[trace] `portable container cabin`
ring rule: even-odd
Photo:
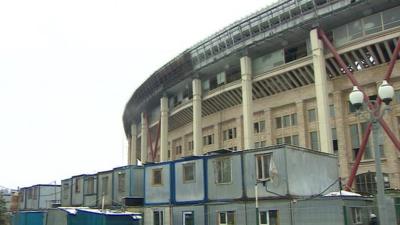
[[[213,153],[208,157],[206,161],[207,165],[207,184],[208,200],[211,201],[239,200],[244,197],[243,188],[243,179],[242,154],[239,152],[235,152],[231,153],[227,152],[221,153]]]
[[[145,183],[144,198],[145,196],[144,203],[146,205],[153,205],[172,204],[174,197],[174,192],[171,190],[174,190],[173,184],[174,184],[173,174],[174,166],[173,162],[162,162],[164,163],[146,164],[145,167],[145,171],[144,175]]]
[[[39,184],[29,187],[25,188],[25,192],[24,201],[25,207],[22,209],[31,210],[46,209],[51,208],[57,206],[58,203],[59,205],[61,194],[60,196],[61,189],[60,185],[55,185]]]
[[[144,192],[143,187],[144,189],[144,183],[143,185],[144,179],[143,177],[144,173],[144,167],[140,166],[126,166],[113,169],[113,204],[118,205],[126,205],[124,199],[137,199],[133,202],[143,202]]]
[[[61,181],[61,206],[63,207],[67,207],[72,206],[72,178],[68,178]]]
[[[112,205],[113,198],[112,195],[113,174],[113,173],[112,169],[108,171],[104,171],[100,172],[97,174],[98,198],[98,205],[97,205],[99,208],[102,207],[102,203],[104,202],[104,206],[107,207]]]
[[[333,155],[316,151],[301,148],[287,145],[279,145],[260,149],[244,151],[244,158],[243,163],[245,188],[246,197],[251,198],[255,198],[255,185],[258,185],[258,194],[259,198],[264,198],[280,196],[309,196],[318,194],[324,191],[330,192],[338,190],[338,185],[333,185],[338,179],[337,157]]]
[[[74,176],[70,179],[72,180],[71,201],[71,205],[75,207],[83,206],[84,202],[84,180],[86,176],[86,174],[84,174],[80,175]]]
[[[190,157],[181,159],[174,162],[174,171],[173,178],[174,186],[173,184],[174,202],[176,204],[191,204],[204,202],[207,198],[207,190],[206,186],[207,176],[207,170],[205,156],[200,157]]]
[[[205,212],[206,206],[204,205],[183,205],[181,206],[174,206],[173,209],[173,224],[187,225],[202,224],[206,224],[205,222],[207,217],[205,217]]]
[[[97,190],[98,186],[97,185],[97,174],[91,174],[93,175],[88,175],[84,176],[83,180],[84,184],[83,185],[84,189],[83,198],[83,206],[92,207],[98,206],[97,205],[98,199]]]

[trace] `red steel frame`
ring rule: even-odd
[[[145,112],[144,116],[147,123],[148,137],[148,144],[150,147],[150,155],[153,163],[155,161],[157,154],[158,143],[160,136],[160,131],[161,121],[161,117],[160,120],[158,122],[157,134],[154,149],[153,146],[152,136],[150,130],[148,118],[147,114]],[[147,154],[148,154],[147,150],[146,153]]]
[[[336,60],[354,86],[357,86],[364,95],[364,101],[368,106],[371,110],[375,107],[380,107],[382,101],[378,96],[376,104],[371,104],[368,97],[355,78],[352,72],[348,68],[348,67],[344,62],[322,29],[318,29],[318,34],[319,38],[330,51],[333,55]],[[357,172],[361,159],[365,151],[366,146],[368,142],[369,137],[371,133],[372,123],[369,123],[364,135],[358,152],[354,163],[352,167],[351,173],[347,182],[345,186],[345,190],[349,191],[350,190]],[[393,52],[388,68],[385,75],[384,80],[389,80],[392,74],[394,66],[398,56],[400,48],[400,37]],[[397,149],[400,151],[400,143],[385,121],[381,117],[378,121]]]

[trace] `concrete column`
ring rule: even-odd
[[[272,116],[271,108],[268,108],[264,110],[265,120],[266,128],[265,126],[266,132],[266,146],[269,146],[274,144],[273,137],[273,125],[274,127]]]
[[[148,150],[148,127],[147,120],[146,120],[144,112],[142,112],[141,115],[141,160],[143,164],[147,162]]]
[[[202,103],[201,82],[201,80],[197,78],[193,79],[192,83],[193,95],[193,143],[194,147],[193,151],[193,155],[202,155]]]
[[[136,150],[137,142],[137,128],[135,123],[132,123],[131,126],[131,138],[129,141],[129,147],[128,160],[128,164],[131,165],[136,165],[137,163],[137,148]]]
[[[254,141],[253,118],[253,112],[252,79],[252,67],[251,58],[247,56],[243,56],[240,60],[242,83],[242,103],[243,119],[244,149],[254,149]]]
[[[168,110],[169,112],[168,105],[168,97],[164,96],[163,96],[160,101],[161,120],[160,139],[160,162],[163,162],[168,160]]]
[[[318,111],[318,122],[320,138],[320,144],[322,152],[333,153],[332,144],[332,137],[331,132],[329,111],[328,90],[328,84],[326,71],[325,60],[323,49],[323,45],[321,41],[318,37],[317,29],[315,29],[310,32],[310,36],[313,58],[313,63],[315,82],[316,97],[317,101]]]
[[[306,132],[307,128],[306,130],[307,125],[305,117],[305,111],[304,102],[301,100],[296,102],[296,110],[298,123],[297,128],[298,126],[299,144],[299,146],[304,147],[308,146],[306,145],[307,141],[306,136],[307,138]]]
[[[220,123],[216,123],[214,126],[214,145],[216,150],[221,149],[221,142],[220,137],[221,131],[220,127],[221,127]]]
[[[346,106],[343,100],[341,91],[335,91],[333,94],[333,101],[335,109],[335,124],[338,143],[338,151],[339,171],[339,175],[343,178],[348,178],[350,169],[349,159],[353,158],[350,145],[347,149],[345,130],[348,129],[345,123],[344,113],[345,113]],[[346,152],[348,148],[351,152]]]

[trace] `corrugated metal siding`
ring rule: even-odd
[[[46,225],[69,225],[68,222],[68,216],[67,212],[59,209],[49,209],[47,213],[47,218]]]

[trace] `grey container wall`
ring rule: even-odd
[[[188,205],[190,206],[177,206],[173,207],[173,224],[181,225],[185,224],[183,222],[184,214],[185,212],[189,212],[193,214],[194,220],[194,224],[197,225],[197,224],[200,225],[205,224],[205,215],[204,211],[205,207],[204,205],[200,205],[194,206]]]
[[[83,206],[89,207],[93,207],[97,206],[98,199],[97,190],[97,174],[92,174],[94,175],[88,175],[84,177],[84,186],[83,184],[84,189],[83,202]],[[93,190],[89,190],[89,182],[92,182],[93,179]]]
[[[20,196],[19,200],[19,204],[18,206],[19,210],[23,210],[26,209],[26,199],[27,197],[26,188],[21,188],[19,192],[19,195],[24,197],[21,198]]]
[[[279,181],[275,181],[272,185],[270,181],[267,189],[271,192],[267,192],[261,183],[258,183],[258,197],[271,197],[284,196],[288,195],[287,171],[285,155],[285,148],[281,146],[275,146],[267,148],[254,150],[243,151],[243,160],[244,162],[243,167],[245,176],[244,177],[246,197],[253,198],[255,197],[254,191],[256,182],[256,155],[263,154],[272,154],[271,162],[272,160],[275,165],[278,172]],[[273,194],[273,192],[277,194]]]
[[[104,198],[104,202],[105,206],[111,206],[112,204],[112,196],[113,172],[111,169],[110,171],[106,171],[100,172],[97,174],[98,179],[97,183],[98,203],[98,207],[101,207],[102,201],[103,196]]]
[[[299,201],[293,204],[293,219],[296,223],[296,225],[328,225],[353,224],[353,220],[351,210],[352,207],[356,207],[361,209],[361,219],[362,223],[358,223],[364,225],[369,225],[369,215],[372,208],[372,200],[366,198],[360,197],[327,197],[329,198],[324,197],[322,198],[305,201]]]
[[[286,152],[286,159],[289,194],[297,196],[303,196],[319,194],[323,191],[327,193],[338,190],[338,184],[328,189],[327,188],[338,180],[338,162],[336,156],[310,150],[300,150],[287,146],[285,150]]]
[[[212,156],[207,159],[207,171],[208,177],[207,175],[208,198],[210,201],[219,200],[226,200],[239,199],[243,197],[242,172],[241,154],[237,153],[231,153],[227,154]],[[231,182],[227,183],[219,184],[217,182],[216,175],[216,171],[215,165],[218,160],[223,160],[228,158],[231,162],[231,169],[232,171]]]
[[[206,163],[204,157],[197,157],[195,158],[191,157],[190,159],[186,159],[180,160],[175,162],[174,168],[175,196],[175,203],[198,202],[206,200],[206,193],[207,191],[205,186],[206,180],[206,169],[205,167]],[[188,181],[184,181],[183,166],[193,165],[194,171],[194,180]]]
[[[47,209],[52,208],[53,204],[58,202],[61,198],[61,186],[59,185],[41,185],[39,186],[38,205],[38,209]]]
[[[118,167],[113,170],[113,203],[118,205],[122,204],[122,199],[126,197],[144,198],[143,181],[144,167],[140,166],[125,166],[123,167]],[[120,182],[118,177],[123,173],[125,178],[123,183],[123,187],[119,187]]]
[[[72,195],[71,196],[71,205],[74,206],[83,206],[84,196],[84,179],[86,175],[79,175],[71,178],[72,182],[71,190]]]
[[[164,163],[152,164],[146,164],[145,167],[144,179],[145,179],[144,201],[145,205],[150,205],[167,204],[172,202],[172,194],[173,194],[171,186],[171,174],[173,171],[173,163],[169,162]],[[153,178],[153,170],[161,170],[162,178],[161,184],[153,184],[152,180]]]
[[[72,200],[71,192],[72,188],[72,180],[70,177],[69,179],[65,179],[61,181],[61,206],[66,207],[72,206],[71,200]]]
[[[275,146],[259,150],[252,150],[243,152],[244,156],[244,162],[245,186],[247,197],[254,198],[254,188],[256,181],[256,163],[255,159],[256,155],[265,153],[272,154],[271,162],[275,165],[277,173],[271,180],[266,182],[267,189],[260,183],[258,183],[259,197],[272,197],[295,196],[307,196],[319,194],[333,184],[333,186],[325,192],[335,191],[338,190],[338,185],[334,185],[338,178],[337,157],[332,155],[315,151],[289,146]]]

